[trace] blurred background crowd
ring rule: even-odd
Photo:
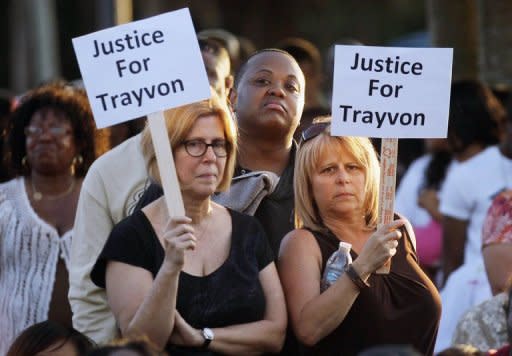
[[[48,316],[70,326],[71,309],[58,307],[68,303],[55,297],[58,293],[65,298],[69,287],[67,265],[71,240],[64,238],[71,229],[83,179],[92,161],[139,132],[145,127],[143,118],[96,131],[83,90],[71,39],[91,32],[185,7],[190,9],[206,66],[210,60],[218,72],[208,72],[210,82],[217,92],[228,97],[238,68],[258,49],[277,48],[287,51],[295,58],[306,80],[305,106],[294,139],[299,140],[302,131],[312,124],[314,118],[330,113],[334,44],[410,47],[452,47],[454,51],[449,131],[447,140],[404,139],[399,141],[396,209],[410,219],[417,237],[420,266],[442,292],[443,310],[436,350],[440,351],[454,344],[471,344],[484,352],[510,342],[511,323],[509,278],[512,271],[512,157],[512,117],[510,91],[512,83],[512,2],[505,0],[379,0],[283,0],[279,1],[189,0],[105,0],[83,1],[47,0],[0,0],[2,11],[0,15],[0,44],[4,49],[0,62],[0,182],[15,181],[15,177],[24,177],[26,186],[5,190],[19,206],[29,203],[33,216],[23,216],[40,229],[32,231],[35,242],[43,234],[55,233],[62,245],[54,250],[48,246],[54,277],[40,282],[54,285],[54,295],[46,295]],[[30,143],[56,139],[68,155],[57,162],[40,158]],[[8,230],[11,210],[0,206],[0,238],[16,230]],[[217,58],[224,48],[229,57],[230,73],[220,73],[225,69]],[[25,188],[30,201],[15,201]],[[227,78],[220,89],[214,86],[220,77]],[[490,325],[492,319],[499,320],[499,330]],[[54,230],[47,232],[45,223],[50,223]],[[0,267],[13,261],[0,261]],[[379,140],[372,140],[378,151]],[[31,248],[18,241],[21,248]]]

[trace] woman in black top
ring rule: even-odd
[[[371,142],[367,138],[355,137],[330,137],[328,123],[319,123],[305,131],[296,158],[294,187],[295,191],[296,229],[287,235],[281,245],[279,260],[279,271],[287,301],[290,321],[306,355],[355,355],[369,347],[386,344],[410,344],[423,354],[432,354],[440,315],[440,302],[437,290],[419,266],[414,246],[414,236],[407,220],[399,217],[394,221],[377,228],[377,217],[379,178],[379,163]],[[352,244],[351,254],[353,261],[337,281],[324,291],[320,291],[321,280],[328,258],[337,250],[340,240]],[[392,257],[391,268],[389,274],[374,274]]]
[[[234,169],[236,145],[236,130],[227,108],[212,91],[211,99],[170,110],[165,113],[166,123],[185,209],[186,215],[169,218],[163,196],[115,226],[91,274],[92,280],[98,285],[106,288],[108,300],[123,335],[146,334],[153,343],[174,355],[203,354],[253,354],[279,351],[283,343],[286,320],[284,298],[268,243],[261,226],[254,218],[227,209],[209,200],[213,193],[228,188]],[[147,161],[150,178],[160,184],[154,151],[147,128],[142,137],[143,153]]]

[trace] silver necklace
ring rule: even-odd
[[[74,178],[68,188],[64,191],[60,193],[52,195],[48,194],[44,194],[36,189],[33,179],[31,177],[32,197],[35,201],[41,201],[42,199],[51,200],[56,200],[66,196],[70,194],[73,190],[77,181]]]

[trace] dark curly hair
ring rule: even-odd
[[[55,81],[36,88],[32,90],[22,97],[18,106],[12,114],[8,142],[11,153],[10,161],[10,165],[14,175],[29,175],[21,160],[26,156],[26,136],[24,130],[29,124],[34,113],[40,109],[47,107],[54,108],[62,111],[70,122],[73,129],[73,134],[78,153],[82,156],[84,162],[75,168],[75,174],[79,177],[83,177],[95,158],[94,125],[92,112],[86,95],[84,90],[72,86],[62,81]]]

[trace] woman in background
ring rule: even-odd
[[[415,160],[409,167],[401,181],[396,193],[395,210],[409,218],[415,233],[417,241],[417,251],[420,265],[428,276],[437,284],[436,276],[441,264],[442,244],[442,231],[441,222],[442,216],[439,210],[439,192],[445,177],[453,162],[447,139],[426,139],[425,142],[428,153]]]
[[[42,86],[31,91],[22,98],[12,117],[9,139],[11,166],[17,177],[0,185],[0,354],[4,354],[15,337],[24,329],[36,323],[48,319],[71,328],[71,312],[68,300],[68,262],[75,212],[83,176],[94,158],[93,118],[85,92],[59,82]]]

